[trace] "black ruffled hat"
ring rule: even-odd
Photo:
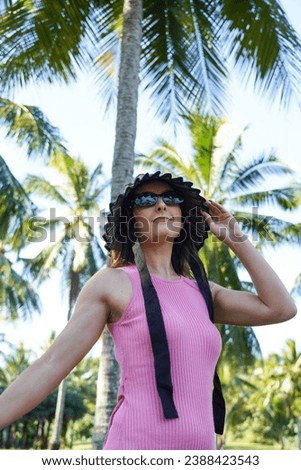
[[[206,199],[200,195],[200,190],[193,187],[193,183],[186,181],[181,177],[174,177],[169,173],[162,174],[158,171],[152,174],[147,173],[136,177],[133,183],[128,185],[123,193],[118,196],[115,202],[111,203],[107,222],[104,227],[104,234],[105,246],[108,251],[117,253],[120,258],[126,264],[134,263],[139,271],[153,353],[157,389],[161,400],[164,415],[165,419],[176,419],[178,415],[173,398],[173,387],[171,374],[169,348],[159,299],[152,283],[140,244],[137,240],[134,229],[134,221],[131,202],[137,188],[143,184],[152,181],[162,181],[168,183],[175,191],[183,196],[184,201],[181,205],[183,221],[183,229],[174,246],[174,256],[173,263],[175,271],[182,274],[177,268],[177,260],[180,256],[184,246],[187,251],[190,269],[193,273],[199,288],[205,299],[211,321],[213,322],[213,305],[211,292],[206,274],[198,253],[208,235],[208,227],[200,210],[208,210],[205,204]],[[225,415],[225,404],[222,393],[220,380],[215,369],[213,395],[213,409],[215,429],[216,433],[223,434]]]
[[[181,205],[184,224],[182,238],[185,236],[188,242],[192,242],[197,251],[203,246],[205,238],[208,236],[208,228],[201,214],[201,210],[207,210],[205,203],[206,199],[200,195],[200,190],[193,187],[193,183],[188,181],[184,181],[182,177],[174,177],[169,173],[162,174],[158,171],[152,174],[147,173],[136,177],[133,183],[128,185],[123,193],[118,196],[115,202],[110,204],[110,212],[108,216],[108,223],[104,226],[105,232],[103,237],[106,243],[105,246],[108,251],[115,250],[120,253],[121,258],[134,263],[134,256],[131,249],[136,241],[136,237],[134,231],[131,201],[134,194],[138,187],[150,181],[162,181],[167,183],[178,193],[184,196],[184,201]],[[181,242],[181,239],[176,241]]]

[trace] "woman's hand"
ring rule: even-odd
[[[209,208],[209,213],[205,211],[201,211],[201,212],[207,223],[211,231],[217,238],[225,243],[231,247],[231,244],[245,241],[247,237],[241,230],[236,220],[223,206],[218,203],[211,200],[207,200],[205,205]]]

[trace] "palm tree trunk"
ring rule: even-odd
[[[134,153],[136,136],[139,78],[140,53],[141,49],[142,29],[142,14],[143,0],[125,0],[123,14],[123,33],[121,47],[121,57],[119,75],[116,128],[114,152],[112,168],[112,180],[111,199],[115,199],[122,190],[125,184],[129,183],[132,179],[134,166]]]
[[[121,47],[121,58],[119,74],[117,113],[115,143],[112,170],[112,177],[111,200],[115,200],[118,194],[123,191],[124,185],[132,180],[134,165],[134,157],[137,123],[137,116],[140,56],[142,33],[142,14],[143,0],[125,0],[123,12],[123,33]],[[93,444],[94,449],[101,449],[103,444],[110,416],[116,403],[119,375],[118,365],[114,357],[114,347],[112,338],[108,331],[104,331],[102,358],[100,363],[97,387],[97,392],[94,431]]]
[[[55,416],[53,432],[52,437],[51,444],[50,446],[51,450],[58,450],[60,447],[61,430],[62,430],[64,410],[65,400],[67,385],[67,378],[65,378],[59,386],[58,391],[57,402]]]
[[[58,392],[53,430],[51,442],[51,450],[56,450],[60,449],[61,433],[63,425],[63,420],[65,404],[65,400],[67,389],[67,377],[61,383],[58,388]],[[69,305],[67,317],[67,323],[70,320],[75,302],[80,291],[80,271],[72,271],[70,274],[71,284],[70,282],[69,299]]]
[[[116,395],[120,377],[120,372],[119,367],[114,355],[114,345],[110,334],[106,329],[103,334],[102,354],[99,365],[97,385],[97,391],[95,415],[93,441],[93,449],[102,449],[107,430],[109,419],[116,402]]]
[[[298,417],[296,418],[297,430],[298,445],[298,449],[301,450],[301,421]]]

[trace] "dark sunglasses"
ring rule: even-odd
[[[174,192],[168,191],[158,194],[151,192],[145,192],[137,194],[132,200],[131,203],[134,206],[143,207],[147,207],[154,206],[157,202],[160,197],[166,205],[176,205],[180,204],[184,202],[184,198],[180,195]]]

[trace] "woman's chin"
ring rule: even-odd
[[[161,229],[155,232],[156,233],[146,234],[147,233],[141,234],[138,238],[139,242],[145,244],[145,243],[152,244],[157,244],[172,243],[176,240],[177,240],[180,234],[180,232],[172,231],[167,229],[159,228]]]

